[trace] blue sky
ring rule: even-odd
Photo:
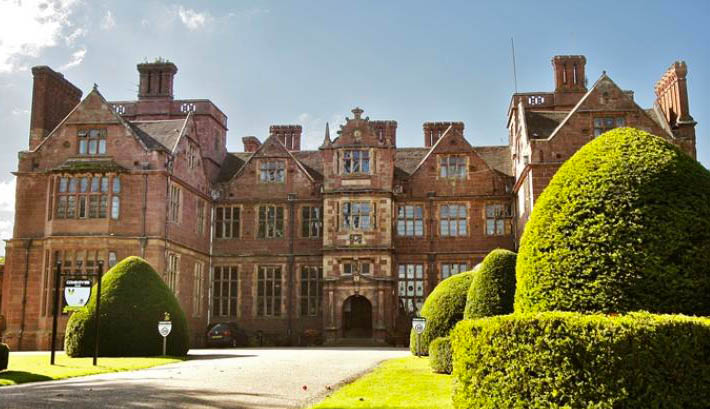
[[[549,91],[554,87],[550,58],[557,54],[584,54],[587,58],[587,73],[590,85],[605,71],[623,88],[634,90],[637,102],[645,108],[653,104],[653,85],[675,59],[687,61],[691,113],[697,121],[698,157],[706,167],[710,162],[710,148],[706,137],[710,117],[710,49],[707,45],[710,1],[509,1],[505,2],[361,1],[176,1],[0,0],[0,124],[4,134],[0,141],[0,238],[10,237],[14,207],[14,181],[10,172],[17,168],[17,152],[27,147],[31,96],[31,65],[50,65],[87,93],[95,82],[108,100],[135,99],[138,79],[135,63],[163,56],[179,66],[174,89],[178,98],[211,98],[229,117],[228,148],[241,151],[241,136],[254,135],[263,139],[270,124],[301,123],[304,127],[306,149],[320,144],[326,120],[337,127],[356,105],[372,118],[398,120],[398,146],[422,146],[421,124],[426,121],[449,120],[465,122],[466,136],[475,146],[506,143],[506,111],[513,87],[510,39],[515,37],[519,91]]]

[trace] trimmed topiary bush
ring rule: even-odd
[[[454,408],[498,408],[529,407],[544,408],[664,408],[705,409],[710,401],[710,359],[710,319],[673,315],[655,315],[647,313],[634,313],[624,316],[585,315],[567,312],[548,312],[504,316],[462,321],[451,333],[453,350]]]
[[[188,330],[185,315],[172,292],[152,267],[144,260],[138,257],[129,257],[117,264],[103,276],[102,285],[99,355],[104,356],[156,356],[162,354],[162,339],[157,328],[158,321],[162,320],[164,312],[169,312],[172,323],[172,330],[167,339],[167,354],[173,356],[185,356],[188,350]],[[93,356],[95,333],[96,289],[94,285],[91,297],[87,306],[73,313],[68,322],[65,340],[65,350],[68,355],[74,357]]]
[[[429,355],[430,365],[433,371],[437,373],[450,374],[452,373],[452,350],[450,337],[440,337],[433,340],[429,346]]]
[[[642,131],[629,128],[619,128],[606,133],[585,145],[559,169],[537,201],[522,238],[516,267],[517,281],[515,312],[524,312],[556,310],[587,312],[623,312],[641,310],[662,313],[680,313],[692,315],[710,315],[710,182],[710,172],[693,159],[665,140]]]
[[[427,355],[430,342],[436,338],[448,336],[449,332],[463,317],[468,289],[476,270],[474,270],[454,275],[441,281],[427,297],[419,314],[427,320],[425,329],[421,336],[421,343],[420,354]],[[413,329],[410,334],[410,351],[416,355],[417,341],[417,336]]]
[[[503,249],[495,249],[486,256],[474,277],[468,292],[464,318],[469,319],[513,313],[513,309],[515,290],[515,268],[517,255],[513,252]]]
[[[3,343],[0,343],[0,371],[7,369],[9,364],[9,350],[10,352],[8,345]]]

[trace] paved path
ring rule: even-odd
[[[334,386],[360,375],[384,360],[408,355],[408,350],[389,348],[268,348],[260,349],[190,350],[190,361],[137,371],[97,375],[58,381],[33,383],[15,386],[0,387],[0,408],[152,408],[159,407],[182,408],[299,408],[318,400],[328,392],[327,386]]]

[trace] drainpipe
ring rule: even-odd
[[[207,291],[208,295],[207,324],[209,326],[211,322],[211,316],[213,300],[212,288],[214,279],[213,252],[214,239],[215,221],[215,209],[216,201],[219,197],[219,191],[213,190],[211,196],[213,200],[210,207],[210,226],[209,251],[208,274],[209,278]]]
[[[21,316],[20,330],[18,338],[18,349],[22,350],[22,342],[24,333],[25,325],[26,308],[27,296],[27,292],[29,273],[29,262],[30,250],[33,239],[27,239],[25,242],[25,268],[23,286]],[[55,285],[59,285],[59,283],[55,283]],[[50,269],[51,272],[51,266]]]
[[[148,184],[148,175],[146,172],[144,175],[144,190],[143,195],[142,218],[142,235],[140,243],[141,247],[141,258],[145,259],[145,255],[147,242],[146,231],[147,206]],[[147,168],[147,166],[144,166],[144,172]]]
[[[296,194],[290,193],[287,198],[289,205],[289,243],[288,266],[288,302],[287,306],[288,310],[288,336],[289,344],[293,344],[293,313],[294,307],[293,303],[294,295],[295,275],[294,268],[294,244],[295,222],[294,223],[295,215],[295,204]]]

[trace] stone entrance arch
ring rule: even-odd
[[[350,338],[372,338],[372,304],[367,298],[361,295],[353,295],[346,299],[343,304],[342,316],[343,322],[343,337]]]

